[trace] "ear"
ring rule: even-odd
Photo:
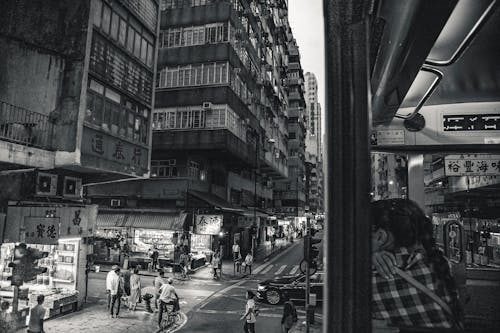
[[[375,232],[374,239],[375,243],[377,246],[377,248],[383,248],[384,246],[388,241],[389,236],[386,230],[380,228]]]

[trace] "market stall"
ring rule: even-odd
[[[34,306],[38,295],[45,295],[45,301],[44,306],[47,310],[45,317],[49,318],[59,314],[74,311],[81,306],[86,296],[85,269],[87,262],[87,254],[92,253],[91,245],[86,244],[85,237],[89,236],[94,228],[97,210],[96,206],[40,206],[32,204],[24,205],[8,206],[7,225],[4,241],[0,248],[0,296],[12,303],[14,291],[8,278],[12,275],[12,269],[7,265],[12,261],[15,245],[24,242],[28,247],[47,253],[47,257],[38,260],[38,266],[47,268],[46,273],[38,275],[35,280],[25,283],[20,287],[18,308],[22,310]]]

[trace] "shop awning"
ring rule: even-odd
[[[150,229],[170,230],[182,232],[187,215],[186,213],[179,213],[145,212],[110,213],[99,212],[97,216],[97,227],[102,229],[109,228],[119,228],[128,227]]]
[[[123,227],[123,226],[125,219],[125,214],[109,213],[98,213],[97,217],[96,224],[98,228],[110,228]]]
[[[183,229],[187,214],[183,213],[179,214],[169,214],[147,213],[130,213],[125,223],[125,227],[130,227],[148,229],[158,229],[165,230],[182,231]]]
[[[255,215],[255,216],[264,218],[268,218],[270,216],[266,213],[264,213],[258,210],[256,210],[254,214],[254,209],[246,209],[240,214],[246,217],[252,217],[253,219],[255,213]]]
[[[210,193],[207,193],[194,190],[189,190],[188,193],[194,197],[205,202],[214,207],[226,212],[236,213],[239,214],[243,213],[243,209],[240,209],[232,206],[229,202]]]

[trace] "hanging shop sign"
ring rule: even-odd
[[[480,154],[475,154],[467,155],[449,155],[445,156],[445,176],[489,176],[500,175],[500,155]]]
[[[42,244],[57,245],[59,238],[59,232],[60,218],[54,217],[28,217],[30,216],[24,218],[24,228],[23,232],[25,237],[25,242],[29,244]]]
[[[196,225],[196,233],[198,234],[217,235],[221,230],[222,225],[223,217],[222,215],[196,215],[195,223]]]

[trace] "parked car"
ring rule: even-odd
[[[257,297],[260,300],[265,301],[273,305],[279,304],[287,300],[297,301],[295,300],[304,301],[305,299],[306,283],[306,276],[302,274],[302,275],[289,276],[281,277],[264,281],[258,284]],[[324,272],[318,272],[310,277],[310,289],[311,294],[316,294],[317,300],[318,302],[322,302],[323,296]]]

